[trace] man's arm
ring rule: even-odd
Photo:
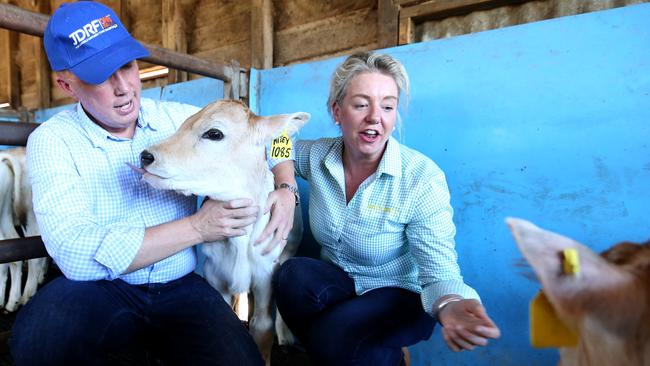
[[[129,273],[164,259],[186,248],[200,243],[221,240],[227,237],[237,236],[246,234],[244,228],[255,221],[258,208],[251,205],[251,201],[247,199],[240,199],[226,202],[207,200],[195,214],[182,219],[147,228],[141,245],[133,261],[124,273]]]

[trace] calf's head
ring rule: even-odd
[[[299,130],[310,118],[310,114],[301,112],[263,117],[254,115],[242,102],[230,100],[221,100],[207,106],[186,120],[175,134],[155,145],[148,148],[141,153],[141,164],[144,171],[144,179],[155,188],[176,190],[185,194],[205,195],[224,200],[245,197],[244,190],[252,184],[259,185],[266,180],[269,173],[266,161],[265,146],[284,132],[290,136]]]
[[[558,234],[544,230],[525,220],[508,217],[506,221],[522,254],[532,267],[541,283],[545,294],[559,317],[565,324],[577,332],[580,339],[577,347],[570,360],[563,360],[563,365],[650,365],[650,241],[643,244],[624,242],[616,245],[599,255],[580,243]],[[576,274],[566,274],[563,270],[563,249],[573,249],[577,251],[581,270]]]

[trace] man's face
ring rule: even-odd
[[[60,75],[57,80],[60,86],[71,96],[79,101],[86,112],[93,121],[112,134],[116,136],[129,138],[133,137],[136,122],[139,114],[140,104],[141,84],[136,60],[124,65],[103,83],[95,85],[85,83],[69,72]]]

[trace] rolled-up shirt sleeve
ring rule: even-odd
[[[295,143],[294,147],[295,168],[297,175],[304,179],[311,180],[310,167],[310,150],[314,145],[314,141],[308,140],[299,140]]]
[[[478,293],[472,288],[464,283],[457,261],[454,238],[455,234],[455,227],[452,220],[453,210],[450,204],[450,197],[443,172],[431,178],[426,184],[422,184],[419,188],[417,205],[414,205],[413,220],[407,225],[406,232],[410,250],[416,262],[419,272],[419,281],[422,288],[421,300],[424,310],[435,316],[433,305],[442,295],[456,294],[466,298],[480,299]]]
[[[125,271],[135,257],[144,238],[145,226],[138,218],[125,218],[120,224],[102,225],[96,220],[91,206],[93,202],[88,195],[66,142],[47,130],[39,128],[30,136],[27,147],[28,164],[30,172],[33,194],[34,209],[44,243],[49,254],[67,278],[77,280],[115,279]]]

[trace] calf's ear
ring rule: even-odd
[[[289,136],[293,135],[308,122],[311,116],[309,113],[303,112],[297,112],[290,114],[284,114],[269,116],[255,116],[253,119],[253,127],[256,135],[255,142],[262,144],[269,144],[272,140],[285,133]]]
[[[585,316],[589,316],[608,328],[620,329],[636,319],[633,312],[639,312],[631,307],[631,303],[640,303],[631,298],[638,293],[638,281],[628,272],[610,263],[584,245],[562,235],[542,229],[530,222],[516,218],[507,218],[506,222],[510,229],[521,253],[532,267],[541,283],[545,293],[558,315],[567,325],[576,328]],[[571,249],[577,252],[578,270],[573,273],[566,272],[564,268],[565,249]]]

